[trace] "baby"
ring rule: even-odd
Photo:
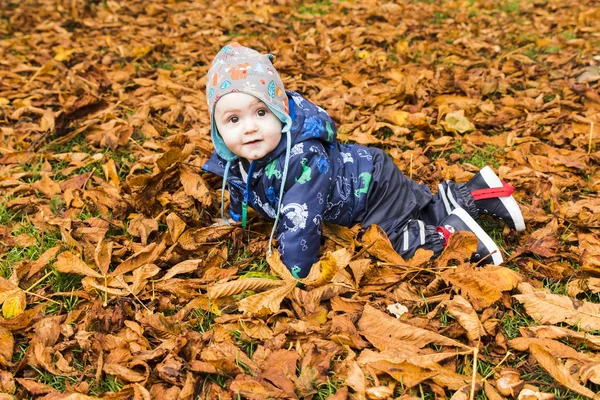
[[[233,221],[246,225],[248,205],[274,223],[269,242],[269,252],[275,232],[282,261],[297,279],[307,276],[312,265],[318,259],[323,221],[345,226],[377,224],[386,232],[395,250],[404,258],[411,258],[418,248],[431,249],[436,257],[440,255],[452,233],[458,231],[471,231],[478,237],[478,250],[472,256],[472,261],[499,265],[503,260],[499,249],[474,219],[483,213],[500,218],[515,230],[525,230],[525,225],[519,206],[511,194],[514,188],[502,182],[490,167],[485,167],[467,183],[460,184],[450,181],[440,182],[436,196],[424,185],[419,184],[404,176],[386,153],[379,149],[353,144],[345,145],[336,141],[336,125],[325,111],[294,91],[285,91],[280,77],[272,64],[273,57],[231,42],[217,54],[208,73],[207,99],[211,122],[211,136],[216,150],[202,168],[223,177],[223,193],[227,185],[230,195],[229,215]],[[222,197],[222,216],[225,220]]]

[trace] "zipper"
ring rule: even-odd
[[[242,205],[242,227],[246,227],[247,223],[247,217],[249,198],[250,187],[250,183],[255,163],[253,160],[250,165],[248,170],[248,174]]]

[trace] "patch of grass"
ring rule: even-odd
[[[15,347],[13,354],[12,362],[15,363],[20,362],[23,358],[24,357],[26,352],[29,347],[29,344],[22,343],[18,343]]]
[[[328,0],[324,1],[321,1],[310,4],[302,4],[298,6],[298,12],[302,14],[319,15],[327,15],[330,10],[331,2]]]
[[[504,2],[503,7],[504,11],[508,13],[518,13],[520,10],[520,0],[508,0]]]
[[[344,385],[344,381],[334,376],[333,378],[328,377],[326,382],[319,385],[316,393],[313,398],[321,400],[325,400],[330,396],[335,394],[340,387]]]
[[[31,368],[37,372],[38,376],[37,381],[51,387],[59,392],[64,392],[67,388],[67,382],[71,385],[77,384],[79,380],[75,377],[66,377],[55,375],[43,370],[37,368],[32,366]]]
[[[527,57],[534,61],[537,61],[537,57],[541,52],[542,51],[538,48],[533,46],[528,48],[527,48],[524,53]],[[524,89],[519,89],[522,90]]]
[[[441,151],[442,152],[432,154],[431,159],[433,161],[444,158],[448,159],[449,156],[453,154],[465,154],[465,150],[461,142],[455,142],[455,146],[453,148]]]
[[[510,340],[520,336],[519,328],[526,327],[537,324],[533,319],[526,314],[523,306],[519,304],[515,303],[511,309],[504,314],[500,322],[503,328],[504,335]]]
[[[11,197],[4,197],[0,202],[0,225],[8,225],[18,217],[18,213],[12,211],[8,209],[8,203],[14,199]]]
[[[168,70],[174,70],[174,67],[170,60],[162,59],[161,60],[149,63],[151,64],[149,65],[153,68]]]
[[[436,25],[440,25],[443,24],[444,20],[448,19],[450,16],[444,12],[435,10],[437,11],[434,12],[432,23]]]
[[[85,141],[84,134],[85,131],[80,133],[76,136],[70,140],[64,143],[51,143],[49,146],[49,150],[54,153],[57,154],[76,152],[93,153],[94,149],[90,149]]]
[[[90,391],[89,394],[95,396],[101,396],[108,392],[112,392],[114,393],[118,392],[123,388],[123,384],[119,382],[113,375],[107,375],[97,383],[94,379],[89,382]]]
[[[549,289],[552,293],[557,295],[568,296],[568,288],[567,283],[550,278],[544,278],[543,283],[544,288]]]
[[[51,286],[54,293],[61,293],[74,291],[82,288],[81,281],[83,276],[76,274],[62,273],[56,270],[57,269],[52,269],[52,276]]]
[[[557,46],[552,45],[547,47],[546,47],[541,50],[543,53],[550,54],[555,54],[559,52],[560,52],[560,48]]]
[[[571,31],[565,31],[561,33],[561,35],[564,39],[568,40],[572,40],[577,38],[577,36],[575,32]]]
[[[14,265],[19,262],[28,260],[33,261],[37,260],[45,251],[61,243],[61,236],[59,232],[55,232],[47,231],[42,235],[39,229],[32,224],[27,217],[24,217],[11,233],[14,236],[25,233],[37,239],[34,245],[22,248],[14,247],[6,253],[0,259],[0,275],[5,278],[11,277]],[[5,214],[0,211],[0,215]]]
[[[93,210],[85,206],[81,209],[81,210],[78,216],[78,218],[82,221],[84,221],[90,218],[97,218],[102,217],[102,214],[97,210]]]
[[[19,163],[21,170],[27,174],[20,178],[20,180],[26,183],[30,184],[40,180],[42,177],[40,173],[42,171],[43,163],[41,159],[37,161],[29,164]]]
[[[447,308],[444,308],[440,313],[439,317],[442,326],[449,326],[456,319],[448,312]]]
[[[257,347],[257,345],[254,340],[246,335],[246,334],[239,330],[234,330],[230,332],[237,343],[238,347],[247,354],[250,359],[253,355]]]
[[[491,217],[482,217],[477,220],[478,223],[484,230],[492,239],[500,249],[506,252],[511,246],[507,246],[504,240],[503,232],[504,226],[503,222],[500,221]]]
[[[501,155],[501,150],[492,145],[490,145],[485,148],[477,150],[470,156],[461,160],[461,163],[469,163],[479,168],[484,168],[487,164],[497,169],[500,165],[497,156],[500,152]]]
[[[213,329],[214,321],[216,315],[208,311],[205,311],[201,309],[193,309],[190,314],[190,319],[195,319],[195,322],[191,324],[190,328],[195,331],[202,333],[205,333]]]

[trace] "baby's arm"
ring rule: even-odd
[[[229,217],[235,222],[239,222],[241,219],[242,208],[243,196],[243,192],[241,188],[239,188],[234,184],[228,183],[228,187],[230,196]]]
[[[311,151],[293,157],[290,163],[287,180],[292,183],[288,188],[283,198],[277,237],[282,260],[287,267],[298,279],[307,276],[313,263],[317,261],[320,247],[322,215],[327,206],[327,201],[333,182],[331,168],[323,168],[325,164],[329,167],[329,158],[321,145],[317,146],[311,146]]]

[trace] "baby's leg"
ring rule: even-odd
[[[453,181],[444,181],[438,185],[438,192],[433,196],[429,202],[421,211],[418,217],[428,224],[437,225],[445,218],[456,208],[461,208],[467,211],[472,218],[477,218],[479,215],[474,199],[470,192],[466,184],[458,184]]]
[[[440,235],[435,225],[428,225],[423,220],[411,219],[405,224],[388,221],[381,226],[386,233],[395,251],[405,259],[412,258],[417,249],[422,248],[432,250],[434,254],[434,258],[439,256],[443,250],[445,241],[443,235]]]
[[[411,258],[418,248],[423,248],[433,251],[433,258],[439,257],[452,234],[459,231],[468,231],[474,233],[478,240],[478,247],[471,257],[471,262],[493,263],[499,266],[503,261],[501,252],[495,243],[470,215],[463,208],[456,208],[437,225],[426,225],[423,221],[414,219],[405,224],[393,224],[389,222],[381,227],[386,231],[394,249],[405,259]]]

